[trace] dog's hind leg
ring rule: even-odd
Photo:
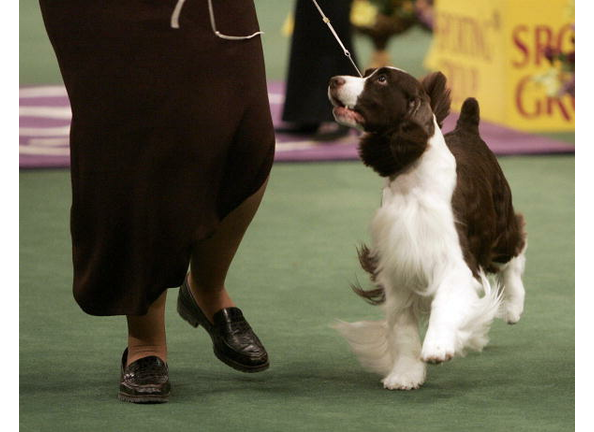
[[[418,388],[424,383],[426,375],[426,365],[421,359],[421,342],[419,334],[417,314],[413,303],[409,300],[398,305],[392,306],[389,296],[386,307],[387,323],[387,346],[393,362],[390,372],[383,378],[382,383],[386,389],[410,390]]]
[[[513,258],[503,266],[497,275],[499,282],[504,287],[503,294],[504,301],[503,306],[503,319],[509,324],[515,324],[520,320],[524,307],[525,291],[522,279],[524,271],[526,258],[525,257],[526,245],[518,256]]]

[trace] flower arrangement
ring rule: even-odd
[[[375,48],[370,67],[377,67],[389,64],[390,60],[387,50],[387,46],[391,38],[406,31],[414,25],[419,25],[428,30],[433,29],[433,0],[354,0],[351,13],[351,22],[357,31],[370,38]]]
[[[561,49],[552,47],[546,47],[543,54],[549,62],[550,66],[548,70],[542,74],[535,76],[533,80],[543,86],[548,96],[553,97],[560,97],[567,94],[575,99],[575,37],[572,37],[571,41],[573,45],[572,49],[562,53]],[[571,0],[567,8],[567,12],[568,18],[575,19],[575,2]],[[575,23],[573,27],[575,32]]]
[[[575,97],[575,48],[569,52],[562,52],[551,47],[546,47],[544,54],[550,64],[549,70],[543,74],[536,77],[536,81],[542,84],[546,89],[548,95],[554,97],[559,97],[565,94]]]

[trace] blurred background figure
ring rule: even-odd
[[[283,110],[282,121],[289,123],[288,127],[277,129],[278,132],[311,135],[313,139],[324,141],[333,140],[348,134],[348,128],[336,124],[332,115],[332,108],[327,96],[328,80],[335,75],[352,75],[356,73],[350,61],[344,54],[334,37],[322,20],[320,14],[311,0],[298,0],[295,7],[293,32],[286,86],[286,96]],[[321,0],[319,4],[356,62],[356,58],[353,52],[352,35],[350,16],[352,0]]]
[[[352,24],[356,33],[363,35],[371,41],[373,48],[372,54],[366,68],[376,68],[394,64],[389,51],[389,44],[394,38],[404,34],[416,25],[426,30],[432,31],[433,25],[433,0],[353,0],[351,18]]]

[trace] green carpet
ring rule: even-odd
[[[574,302],[573,157],[513,157],[500,160],[514,191],[516,207],[525,213],[528,222],[529,242],[526,278],[527,304],[524,319],[515,327],[496,322],[491,332],[491,343],[484,352],[429,369],[428,384],[415,392],[391,392],[383,389],[379,377],[362,371],[345,344],[329,326],[335,318],[350,320],[379,318],[379,310],[365,304],[350,292],[348,284],[356,278],[367,281],[356,260],[355,245],[367,239],[367,225],[379,201],[380,179],[359,163],[279,164],[274,167],[268,192],[238,254],[228,280],[229,289],[265,343],[271,355],[271,370],[250,376],[229,369],[214,358],[206,332],[192,329],[174,313],[175,290],[171,290],[168,312],[171,378],[174,389],[170,404],[141,407],[116,400],[119,359],[125,344],[125,325],[123,317],[96,318],[79,311],[70,294],[71,274],[68,231],[69,183],[67,171],[21,172],[20,409],[22,430],[99,431],[144,430],[263,431],[475,431],[573,431],[574,377]]]

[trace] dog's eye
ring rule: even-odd
[[[387,82],[387,77],[384,75],[379,75],[377,79],[377,83],[378,82],[382,84],[388,83]]]

